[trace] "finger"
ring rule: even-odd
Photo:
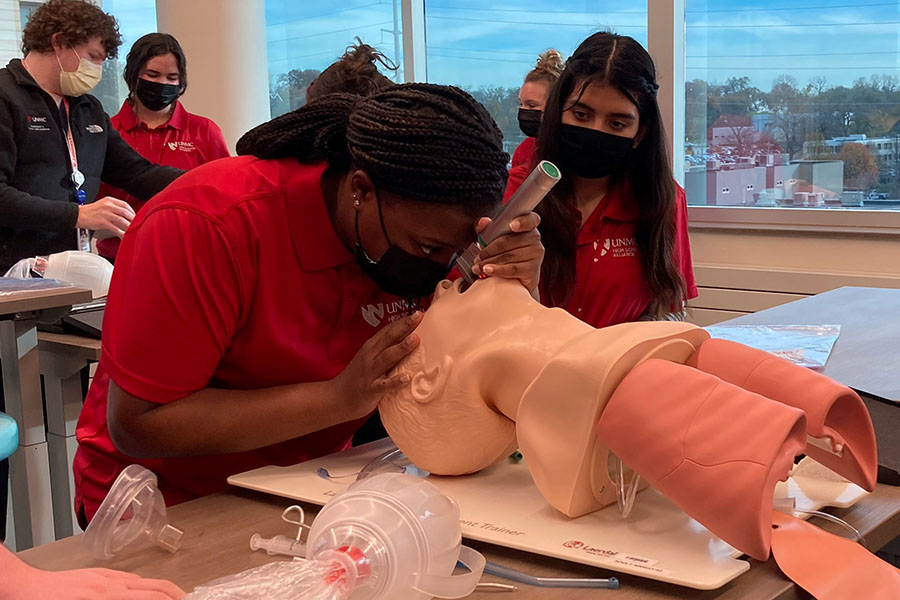
[[[180,600],[186,593],[173,583],[166,580],[138,578],[127,583],[128,588],[134,590],[152,591],[164,594],[166,598],[170,598]]]
[[[528,214],[517,218],[511,221],[510,226],[510,230],[517,233],[521,233],[537,229],[541,221],[540,216],[534,212]]]
[[[136,574],[117,570],[102,568],[93,568],[91,569],[86,569],[85,571],[112,579],[140,579],[140,576]]]
[[[382,394],[405,387],[410,383],[411,379],[410,375],[406,373],[389,376],[385,376],[375,380],[373,386],[377,392]]]
[[[408,336],[399,343],[388,347],[378,354],[373,362],[373,366],[374,372],[377,376],[381,376],[387,373],[419,346],[420,342],[419,336],[413,333]]]
[[[511,263],[509,264],[500,265],[488,264],[483,267],[485,274],[491,277],[497,277],[507,279],[517,279],[525,286],[529,288],[533,287],[536,281],[536,277],[537,273],[534,268],[532,263]]]
[[[130,589],[121,592],[108,600],[182,600],[185,595],[183,594],[174,596],[161,591],[151,590],[134,590]]]
[[[102,227],[113,230],[115,232],[121,237],[125,234],[124,233],[128,228],[130,224],[128,221],[121,217],[112,215],[107,220],[107,227]]]
[[[389,347],[399,343],[412,333],[421,321],[423,315],[421,311],[417,311],[411,315],[388,325],[369,340],[370,349],[377,354]]]
[[[114,216],[123,219],[129,224],[134,218],[134,213],[126,210],[120,207],[112,207],[110,212],[110,216]]]
[[[494,262],[494,258],[509,253],[520,253],[525,252],[530,256],[532,255],[543,254],[543,248],[539,234],[535,229],[525,233],[503,235],[497,238],[480,251],[475,264],[484,264],[488,262]]]
[[[483,232],[487,227],[490,224],[491,220],[489,217],[482,217],[476,222],[475,229],[476,233],[479,234]]]
[[[491,257],[484,261],[480,262],[479,266],[485,275],[493,275],[492,270],[487,267],[495,267],[500,265],[515,264],[519,264],[523,266],[532,265],[538,266],[542,263],[543,254],[532,248],[522,248]]]

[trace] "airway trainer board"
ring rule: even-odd
[[[429,476],[429,480],[458,503],[461,515],[462,535],[466,538],[698,589],[717,589],[748,570],[750,565],[741,555],[652,489],[639,492],[629,518],[622,519],[615,505],[575,519],[568,518],[551,507],[538,492],[524,463],[506,460],[476,474],[459,477]],[[230,477],[227,482],[236,486],[321,505],[355,480],[355,476],[372,460],[393,447],[389,438],[289,467],[268,466]],[[796,475],[786,482],[777,484],[776,496],[794,496],[800,509],[816,509],[826,506],[847,507],[865,496],[866,492],[854,484]],[[332,479],[325,479],[316,471],[326,468]]]

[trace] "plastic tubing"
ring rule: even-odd
[[[578,588],[596,588],[619,589],[619,581],[616,577],[604,578],[557,578],[539,577],[492,562],[487,562],[484,570],[484,574],[491,574],[524,584],[539,587]]]

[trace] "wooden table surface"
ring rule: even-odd
[[[92,297],[90,290],[67,286],[56,288],[35,290],[15,291],[0,293],[0,315],[9,315],[29,311],[35,311],[72,305],[90,301]]]
[[[841,332],[822,373],[862,393],[900,403],[900,289],[844,287],[727,321],[720,325],[814,325],[841,324]]]
[[[38,332],[38,346],[40,351],[58,353],[89,361],[99,361],[101,354],[101,341],[96,339],[78,335],[43,332]]]
[[[133,572],[149,577],[170,579],[187,591],[201,583],[263,564],[271,559],[261,552],[251,552],[248,541],[254,532],[269,537],[279,534],[292,536],[291,526],[281,521],[280,514],[292,501],[245,490],[235,490],[172,507],[169,511],[170,521],[185,531],[181,548],[175,555],[155,548],[110,561],[99,561],[90,556],[82,542],[82,536],[76,536],[22,552],[18,555],[30,565],[52,570],[102,566]],[[480,543],[472,543],[490,560],[540,576],[596,577],[615,575],[623,585],[617,591],[603,590],[536,588],[519,584],[519,592],[507,595],[511,599],[577,600],[609,597],[618,600],[660,600],[664,599],[721,600],[783,600],[809,597],[781,574],[773,560],[763,563],[753,560],[749,571],[718,590],[699,591]],[[851,508],[832,511],[853,524],[864,534],[870,549],[878,549],[900,533],[900,488],[879,485],[876,491]],[[507,598],[506,594],[478,590],[471,598]],[[318,508],[307,506],[307,523]],[[493,576],[484,576],[484,581],[509,582]],[[824,528],[837,531],[832,524],[815,521]]]

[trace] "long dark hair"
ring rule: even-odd
[[[612,86],[633,101],[639,110],[641,138],[628,168],[617,177],[628,180],[640,214],[636,229],[636,240],[646,277],[654,298],[650,307],[651,313],[658,314],[680,309],[680,303],[686,294],[684,281],[676,265],[674,254],[676,191],[667,150],[665,133],[656,97],[657,86],[655,67],[650,56],[640,44],[630,37],[600,31],[582,42],[566,63],[566,67],[551,91],[545,109],[537,145],[537,157],[555,162],[560,158],[560,129],[562,113],[571,107],[565,104],[578,85],[580,95],[589,84]],[[544,301],[553,306],[565,305],[575,288],[575,247],[580,224],[571,177],[566,177],[564,165],[560,165],[565,176],[553,191],[550,198],[537,207],[542,219],[540,228],[545,251],[542,269],[542,287],[549,296]]]
[[[149,60],[155,57],[171,53],[175,57],[178,70],[181,93],[183,94],[187,88],[186,58],[182,49],[176,38],[169,34],[159,33],[151,33],[141,37],[134,43],[127,56],[123,77],[131,93],[135,90],[141,71]]]
[[[244,135],[237,143],[237,154],[250,154],[266,159],[293,157],[304,163],[327,161],[332,169],[360,168],[368,174],[377,188],[409,200],[457,206],[474,217],[487,214],[500,204],[506,181],[509,156],[502,148],[502,135],[486,109],[467,93],[457,87],[420,83],[395,85],[368,97],[349,94],[330,94],[259,126]]]

